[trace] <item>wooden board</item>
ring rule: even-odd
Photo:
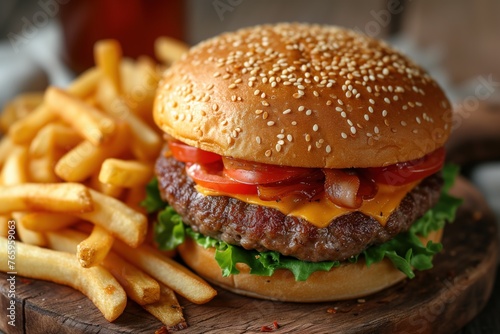
[[[219,289],[219,295],[210,303],[203,305],[195,305],[181,299],[190,328],[184,332],[195,333],[258,333],[263,325],[271,325],[276,320],[281,327],[275,332],[328,333],[448,333],[458,330],[473,318],[486,304],[493,286],[498,250],[497,234],[495,220],[478,191],[461,178],[452,191],[465,199],[455,223],[446,227],[444,241],[444,251],[436,257],[434,270],[418,273],[415,279],[405,281],[387,290],[361,300],[310,304],[284,303],[245,298]],[[163,327],[158,321],[131,301],[122,316],[113,323],[107,323],[91,302],[75,290],[48,282],[26,279],[18,276],[16,283],[16,327],[7,326],[5,318],[0,321],[0,329],[9,333],[153,333]],[[5,311],[8,304],[6,274],[0,273],[1,308]]]

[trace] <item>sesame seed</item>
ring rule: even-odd
[[[337,102],[339,105],[343,105],[343,101],[339,99],[338,98]]]
[[[353,126],[353,122],[349,119],[348,118],[347,123],[351,126]]]
[[[387,116],[387,110],[383,110],[382,112],[382,116],[385,117]]]
[[[287,109],[283,111],[283,114],[289,114],[291,111],[291,109]]]
[[[421,124],[421,120],[417,115],[416,120],[416,122],[419,124]]]
[[[373,113],[374,111],[373,107],[371,106],[369,106],[368,109],[370,113]]]
[[[301,97],[302,95],[298,93],[294,93],[293,96],[293,97],[297,99]]]
[[[305,137],[306,142],[308,142],[312,139],[311,138],[309,134],[306,134]]]
[[[276,144],[276,146],[275,147],[277,152],[280,152],[281,150],[281,145],[280,144]]]
[[[254,92],[255,97],[256,96],[260,94],[260,90],[258,89],[257,88]]]
[[[264,106],[269,106],[269,103],[266,101],[261,101],[261,104]]]
[[[376,125],[374,128],[374,131],[377,135],[379,133],[379,129]]]
[[[336,111],[339,111],[340,112],[344,110],[340,107],[336,107]]]
[[[384,75],[388,75],[389,74],[389,70],[386,68],[385,67],[382,71],[383,76]]]
[[[212,106],[212,110],[215,111],[217,111],[219,108],[218,104],[216,103],[215,102]]]
[[[257,109],[256,111],[255,109],[255,114],[259,115],[263,113],[263,110]]]
[[[316,91],[313,91],[313,93],[317,98],[319,95],[320,94]]]
[[[292,121],[291,123],[294,127],[295,125],[296,127],[297,123],[296,121]]]
[[[384,101],[388,104],[390,104],[390,99],[386,97],[385,96]]]
[[[236,84],[232,83],[234,84],[230,84],[228,87],[229,89],[233,89],[237,87]]]
[[[341,114],[342,117],[345,118],[346,118],[347,115],[345,111],[342,111]]]
[[[316,131],[314,132],[318,131],[318,127],[319,128],[317,124],[314,124],[313,127],[313,131]]]
[[[260,144],[261,144],[261,138],[258,136],[255,138],[257,143]]]
[[[312,110],[308,109],[306,112],[306,115],[309,116],[312,114]]]
[[[289,142],[292,142],[293,140],[293,136],[290,134],[289,133],[286,137]]]
[[[342,132],[341,135],[342,138],[346,139],[348,137],[346,133]]]
[[[367,121],[369,121],[369,115],[368,114],[364,114],[364,119]]]
[[[331,146],[329,145],[328,144],[325,148],[326,153],[331,153]]]
[[[350,130],[352,134],[356,134],[356,128],[353,126],[351,126]]]
[[[374,100],[370,98],[369,101],[371,104],[375,104],[375,101]]]
[[[407,124],[404,120],[399,123],[403,126],[406,126]]]
[[[268,126],[272,126],[276,123],[273,121],[268,121],[267,124]]]
[[[268,112],[264,112],[262,116],[264,120],[268,118]]]
[[[272,153],[272,151],[270,150],[266,150],[265,152],[265,156],[268,157],[270,157]]]
[[[300,112],[304,110],[306,108],[303,106],[299,106],[298,108],[298,112],[299,110]]]
[[[328,106],[332,104],[332,102],[333,101],[330,100],[326,101],[326,105],[328,105]]]

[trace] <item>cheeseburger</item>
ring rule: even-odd
[[[451,121],[450,103],[436,82],[422,69],[383,42],[339,27],[302,24],[278,24],[258,26],[220,35],[196,46],[166,71],[158,89],[154,107],[154,121],[165,132],[166,146],[156,165],[157,185],[164,207],[157,219],[156,238],[161,248],[177,247],[185,263],[211,282],[240,294],[277,300],[303,302],[328,301],[366,296],[414,275],[414,271],[432,268],[432,256],[441,250],[440,240],[444,221],[452,219],[457,202],[445,193],[449,183],[443,169],[445,153],[443,147],[450,133]]]

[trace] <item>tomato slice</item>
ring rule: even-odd
[[[310,168],[292,167],[281,166],[265,164],[227,157],[223,157],[224,170],[224,174],[236,181],[247,184],[260,185],[274,183],[298,178],[302,178],[313,172],[315,170]]]
[[[383,167],[377,167],[362,169],[366,176],[379,183],[397,186],[406,184],[415,181],[420,180],[437,172],[442,169],[445,159],[445,152],[444,148],[440,148],[432,152],[422,158],[405,162],[395,164]]]
[[[257,194],[257,186],[240,183],[222,175],[222,165],[219,161],[214,163],[206,164],[186,164],[186,173],[193,179],[195,183],[206,188],[218,191],[234,194]]]
[[[183,143],[179,141],[169,141],[168,144],[173,156],[179,161],[183,162],[194,163],[206,164],[222,160],[221,159],[221,156],[215,153],[209,152]]]

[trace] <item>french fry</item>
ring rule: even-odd
[[[12,142],[12,140],[7,136],[2,137],[4,138],[0,138],[0,167],[2,166],[7,158],[11,153],[16,145]]]
[[[81,242],[87,237],[87,234],[71,229],[62,229],[55,231],[48,231],[45,233],[47,240],[47,247],[54,250],[67,253],[76,254],[78,245]]]
[[[51,123],[42,128],[37,134],[30,145],[30,155],[33,157],[42,157],[49,152],[55,147],[62,149],[68,149],[72,148],[81,142],[82,138],[71,128],[62,124],[55,123]]]
[[[8,134],[12,141],[18,144],[26,144],[30,142],[36,135],[39,130],[50,122],[56,119],[57,115],[53,111],[43,104],[42,104],[25,117],[19,120],[12,125],[9,129]]]
[[[25,228],[33,231],[42,232],[52,231],[61,229],[75,224],[81,220],[76,217],[70,215],[59,213],[33,212],[35,213],[27,213],[22,217],[21,221]]]
[[[163,36],[165,37],[160,37],[156,39],[154,47],[156,57],[161,61],[169,65],[181,58],[183,54],[187,52],[189,48],[186,44],[178,40],[169,37]]]
[[[4,214],[17,211],[32,211],[67,212],[75,213],[86,212],[93,210],[92,198],[89,191],[85,186],[75,183],[54,183],[46,184],[26,183],[12,186],[4,185],[0,186],[0,214]]]
[[[98,83],[102,76],[102,75],[99,69],[94,67],[87,70],[71,83],[66,90],[69,94],[82,99],[87,97],[91,94],[95,92]]]
[[[75,216],[101,226],[111,233],[115,237],[123,241],[132,247],[136,247],[142,243],[146,235],[148,222],[146,216],[132,209],[122,202],[112,197],[104,195],[96,191],[89,189],[94,207],[93,211],[84,213],[77,213]]]
[[[108,39],[106,40],[102,40],[97,42],[94,47],[94,56],[95,62],[97,66],[101,71],[104,77],[112,84],[113,88],[117,94],[121,94],[120,63],[122,56],[122,52],[120,44],[117,40]]]
[[[14,185],[24,183],[26,183],[28,179],[27,176],[27,169],[28,151],[27,147],[23,146],[16,146],[11,153],[6,159],[2,170],[0,174],[0,184],[7,185]]]
[[[46,280],[72,287],[80,291],[90,299],[102,313],[108,321],[113,321],[124,312],[127,301],[126,293],[113,276],[107,270],[100,266],[96,266],[91,268],[82,268],[76,259],[74,255],[68,253],[56,251],[26,244],[21,242],[16,242],[15,246],[16,252],[16,270],[18,275],[30,278]],[[8,267],[8,249],[13,246],[9,244],[7,238],[0,238],[0,270],[6,272],[10,271]]]
[[[0,114],[0,132],[6,132],[10,126],[20,119],[28,115],[35,108],[42,103],[43,99],[43,95],[39,93],[26,93],[19,95],[12,100],[8,102],[4,109]]]
[[[30,179],[32,182],[43,183],[55,183],[60,181],[59,177],[55,174],[55,166],[61,154],[61,152],[54,150],[49,150],[43,156],[39,157],[32,157],[29,161],[29,165],[28,167]]]
[[[102,183],[99,179],[99,173],[95,173],[91,175],[90,182],[90,186],[91,188],[111,197],[118,198],[123,194],[124,188],[110,184]]]
[[[102,264],[115,277],[131,299],[141,305],[157,302],[160,300],[160,286],[158,282],[145,273],[123,259],[111,251],[106,256]],[[48,244],[49,248],[70,253],[75,253],[77,249],[78,244],[84,240],[86,235],[80,232],[66,229],[54,232],[47,233]]]
[[[152,165],[136,161],[128,161],[111,158],[103,162],[99,175],[99,182],[127,188],[145,186],[151,178],[153,173]]]
[[[17,222],[16,227],[16,231],[21,241],[27,244],[39,246],[45,246],[47,242],[44,234],[39,232],[33,231],[26,228],[23,223],[23,217],[27,214],[23,212],[13,212],[12,215],[13,219]]]
[[[113,119],[100,112],[96,109],[77,98],[67,93],[60,89],[54,87],[50,87],[46,90],[45,97],[45,103],[67,123],[71,125],[81,136],[96,146],[104,143],[111,138],[115,130],[116,125]]]
[[[156,127],[151,110],[152,110],[157,86],[161,76],[154,61],[151,58],[143,56],[138,59],[136,63],[122,66],[122,82],[123,92],[122,96],[129,109],[152,127]]]
[[[147,273],[160,282],[166,285],[185,298],[196,304],[202,304],[211,300],[218,293],[214,289],[201,278],[177,262],[169,258],[164,256],[157,250],[147,245],[142,245],[136,249],[132,249],[120,241],[116,240],[114,244],[113,249],[119,253],[124,258]]]
[[[9,229],[8,230],[8,225],[10,218],[9,216],[5,215],[0,215],[0,236],[3,237],[7,237]]]
[[[141,305],[142,307],[154,316],[159,320],[166,326],[168,331],[175,331],[184,329],[188,327],[184,317],[182,309],[175,295],[173,290],[161,284],[161,294],[160,299],[157,303]]]
[[[102,227],[98,225],[95,225],[90,236],[81,242],[80,243],[77,248],[77,257],[82,267],[87,268],[98,265],[102,262],[110,250],[112,246],[114,240],[110,233]]]
[[[160,298],[160,286],[158,282],[148,275],[131,264],[124,260],[113,252],[109,252],[103,262],[103,266],[111,272],[120,283],[127,293],[129,297],[140,305],[145,305],[157,302]]]
[[[123,98],[114,94],[109,83],[107,82],[101,82],[98,92],[98,97],[101,108],[108,114],[113,117],[121,120],[127,123],[130,128],[132,139],[131,143],[133,152],[138,157],[144,160],[151,160],[158,156],[160,150],[163,142],[158,133],[149,126],[139,117],[132,112]]]
[[[25,117],[19,120],[9,128],[8,134],[12,141],[18,144],[27,144],[34,138],[39,130],[47,124],[57,118],[57,115],[45,105],[41,104],[34,110]],[[67,89],[67,92],[76,97],[81,98],[85,97],[94,91],[100,76],[100,72],[96,68],[92,68],[81,75],[74,81],[70,85]]]
[[[146,197],[146,191],[145,186],[138,186],[140,187],[136,187],[128,189],[125,199],[125,203],[130,207],[139,212],[146,214],[145,208],[140,205],[140,204]]]
[[[55,173],[61,178],[67,181],[73,182],[78,181],[83,181],[99,170],[100,166],[104,160],[111,157],[118,156],[124,152],[129,144],[129,127],[125,124],[119,123],[116,132],[109,142],[99,146],[95,146],[90,142],[85,140],[62,157],[55,166]]]

